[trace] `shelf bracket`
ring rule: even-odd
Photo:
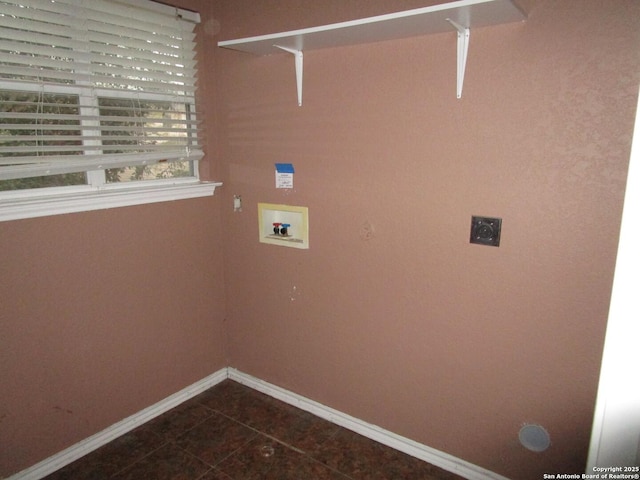
[[[297,90],[298,105],[302,107],[302,99],[303,77],[303,51],[281,46],[275,45],[273,46],[294,55],[295,63],[296,80]]]
[[[461,98],[463,86],[466,64],[469,45],[470,33],[470,28],[461,26],[451,19],[447,18],[446,20],[457,30],[457,98]]]

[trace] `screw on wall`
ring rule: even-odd
[[[295,302],[298,297],[300,296],[300,292],[298,288],[294,285],[291,289],[289,293],[290,300],[291,302]]]

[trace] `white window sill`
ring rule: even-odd
[[[218,182],[207,182],[191,180],[142,186],[138,185],[134,186],[130,184],[114,185],[109,188],[97,190],[86,187],[72,187],[65,189],[64,193],[28,195],[18,193],[0,197],[0,221],[6,221],[111,208],[137,205],[193,198],[212,196],[216,188],[223,184]]]

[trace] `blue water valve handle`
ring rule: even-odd
[[[280,230],[280,234],[284,236],[288,235],[288,229],[290,226],[290,224],[284,223],[282,223],[281,226]]]

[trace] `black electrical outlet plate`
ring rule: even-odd
[[[470,236],[470,243],[492,246],[499,246],[500,242],[501,225],[502,219],[500,218],[492,218],[488,217],[472,216]]]

